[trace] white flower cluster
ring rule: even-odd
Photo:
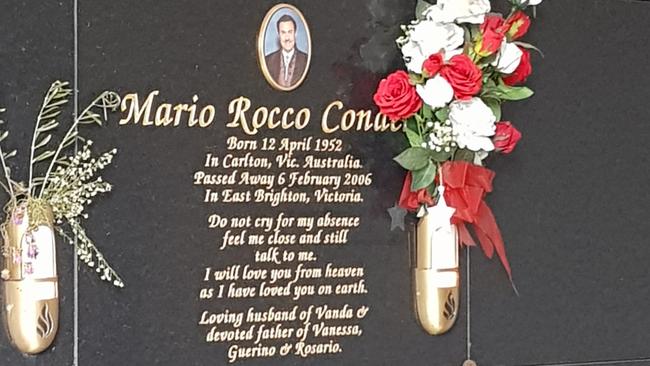
[[[422,74],[423,65],[429,56],[442,52],[446,62],[452,57],[463,53],[466,24],[475,25],[483,23],[487,15],[491,10],[490,0],[438,0],[436,4],[429,7],[422,13],[423,19],[415,21],[404,28],[405,36],[398,40],[407,69],[413,73]],[[495,150],[491,138],[495,132],[496,118],[490,108],[478,97],[467,100],[454,100],[454,91],[449,82],[439,74],[416,86],[416,91],[423,101],[433,109],[449,107],[449,120],[432,129],[430,140],[424,144],[435,150],[444,149],[453,141],[459,147],[480,153]],[[515,71],[521,62],[522,52],[516,44],[504,40],[499,51],[491,65],[500,73],[509,74]],[[538,5],[543,0],[519,0],[521,5]],[[446,128],[450,128],[454,133],[449,134]],[[452,140],[448,141],[450,135]]]
[[[479,24],[483,23],[486,14],[490,12],[491,8],[490,0],[439,0],[436,4],[427,9],[424,14],[426,18],[443,23],[466,23]]]
[[[93,198],[98,194],[111,191],[112,186],[108,183],[103,181],[101,177],[94,178],[96,173],[110,164],[116,152],[115,149],[96,158],[92,158],[90,148],[93,142],[89,140],[79,152],[65,161],[65,167],[59,166],[52,175],[43,190],[42,198],[46,200],[52,207],[55,218],[58,223],[79,217],[88,218],[84,212],[85,206],[91,203]]]
[[[436,76],[426,81],[425,85],[417,85],[416,90],[423,101],[433,109],[445,107],[454,98],[454,92],[452,87],[441,75],[436,75]]]
[[[541,4],[542,0],[516,0],[519,5],[522,6],[536,6],[540,4]]]
[[[96,158],[92,156],[90,149],[92,141],[88,140],[74,156],[64,159],[52,175],[43,190],[42,198],[50,204],[57,224],[57,231],[72,244],[76,246],[76,252],[80,259],[99,274],[101,279],[109,282],[118,287],[124,287],[123,281],[111,267],[94,244],[88,237],[80,223],[80,219],[89,217],[84,212],[85,208],[98,194],[108,192],[113,188],[100,177],[96,177],[97,173],[110,164],[117,151],[114,149],[101,155]],[[69,236],[61,227],[64,222],[68,224],[73,235]]]
[[[497,54],[496,58],[492,63],[496,70],[504,74],[510,74],[514,72],[520,64],[523,53],[516,44],[504,40],[501,45],[499,52]]]
[[[398,39],[399,44],[407,67],[410,71],[418,74],[422,73],[422,67],[425,60],[431,55],[443,51],[446,60],[463,52],[464,37],[465,31],[459,24],[467,23],[476,24],[484,23],[485,15],[491,11],[490,0],[439,0],[437,4],[433,5],[423,12],[424,19],[416,21],[405,27],[405,37]]]
[[[490,151],[494,150],[494,145],[491,138],[495,133],[496,127],[496,118],[490,108],[479,98],[473,98],[466,101],[455,101],[451,103],[450,108],[449,119],[453,127],[454,138],[459,147],[477,152],[482,151]]]
[[[451,124],[451,120],[448,120],[442,123],[438,121],[434,122],[430,121],[427,124],[427,128],[430,128],[429,135],[429,141],[422,144],[422,147],[427,148],[427,147],[438,152],[450,152],[452,147],[457,146],[453,136],[454,134]]]
[[[425,61],[430,55],[443,51],[447,60],[455,55],[462,53],[462,47],[464,40],[464,30],[456,24],[445,24],[430,20],[423,20],[408,26],[406,33],[408,37],[401,47],[401,50],[408,70],[418,74],[422,73],[422,68]]]
[[[74,238],[69,237],[59,226],[55,227],[61,236],[68,240],[71,245],[76,245],[76,250],[77,254],[82,261],[90,267],[95,269],[96,272],[100,275],[100,279],[104,281],[110,282],[115,286],[120,288],[124,287],[124,282],[111,266],[107,262],[102,254],[86,234],[82,226],[75,220],[68,221],[74,237]]]
[[[427,124],[429,136],[428,141],[423,143],[422,147],[429,148],[438,152],[442,151],[449,152],[451,148],[457,147],[477,152],[486,152],[493,151],[495,148],[491,138],[495,134],[496,128],[496,118],[488,106],[479,98],[473,98],[465,101],[461,100],[456,100],[450,104],[448,118],[443,122],[435,122],[429,121]]]

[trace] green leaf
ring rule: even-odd
[[[79,124],[95,124],[102,125],[102,119],[100,115],[96,113],[90,111],[85,114],[81,116],[79,120]]]
[[[76,133],[75,135],[61,142],[60,146],[62,151],[64,149],[65,149],[71,146],[75,141],[76,140],[82,140]]]
[[[473,39],[475,39],[475,38],[472,32],[472,28],[470,27],[464,27],[464,44],[468,47],[470,47],[471,44]],[[472,46],[471,46],[472,48],[474,47]]]
[[[467,28],[469,31],[471,39],[474,40],[478,38],[481,34],[480,27],[477,25],[467,25]]]
[[[425,104],[423,104],[423,106],[421,110],[422,116],[426,121],[430,121],[433,117],[434,116],[433,111],[429,105]]]
[[[33,161],[35,163],[51,158],[55,153],[54,151],[47,151],[43,153],[34,158]]]
[[[52,108],[54,107],[58,107],[68,103],[68,99],[57,99],[47,104],[48,106],[47,110],[53,109],[54,110],[58,110],[58,108]],[[59,93],[58,92],[57,97],[62,98],[64,98],[70,94],[66,93]]]
[[[49,131],[55,128],[59,125],[59,123],[53,120],[53,121],[44,124],[39,127],[38,127],[36,131],[39,133],[41,133]]]
[[[505,100],[509,100],[514,101],[526,99],[532,96],[534,93],[532,90],[526,87],[514,87],[508,86],[504,84],[500,84],[497,88],[497,95],[500,99]]]
[[[415,12],[415,18],[419,20],[423,20],[425,18],[423,13],[433,5],[431,4],[426,1],[422,0],[418,0],[416,5]]]
[[[455,161],[459,161],[474,162],[475,153],[472,151],[464,149],[458,149],[455,154],[454,159]]]
[[[411,171],[415,171],[423,168],[430,162],[430,158],[431,150],[419,147],[411,147],[393,159],[404,168]]]
[[[423,143],[423,140],[418,133],[408,128],[405,128],[404,131],[411,146],[414,147],[421,147]]]
[[[411,146],[416,147],[422,147],[423,141],[419,134],[418,129],[418,124],[415,120],[415,118],[411,117],[405,121],[404,126],[403,124],[403,129]]]
[[[481,96],[496,99],[498,99],[498,88],[496,84],[493,79],[488,79],[488,80],[484,82],[484,85],[481,94]]]
[[[540,49],[533,45],[528,43],[519,41],[515,41],[514,43],[519,46],[526,49],[530,49],[536,51],[543,57],[544,57],[544,55],[542,51]]]
[[[493,54],[482,59],[481,60],[480,64],[485,66],[490,65],[497,59],[498,54],[496,53]]]
[[[448,118],[449,114],[449,109],[448,107],[444,107],[437,110],[435,113],[436,118],[441,122],[445,122]]]
[[[438,201],[436,199],[438,196],[437,183],[436,185],[434,180],[434,184],[429,185],[427,188],[427,190],[431,196],[434,200],[434,201]]]
[[[433,183],[437,172],[437,167],[430,160],[425,167],[421,169],[412,172],[412,178],[411,191],[417,191],[427,187]]]
[[[47,135],[38,142],[34,147],[34,149],[38,149],[48,144],[50,141],[52,137],[52,135]]]
[[[61,112],[60,110],[55,110],[53,111],[48,113],[44,113],[40,115],[41,120],[51,120],[58,116]]]
[[[484,98],[483,100],[487,106],[491,109],[496,118],[496,122],[501,120],[501,103],[499,100],[490,98]]]
[[[409,76],[410,82],[412,85],[422,84],[426,81],[425,80],[424,76],[420,74],[410,73],[409,72]]]
[[[413,117],[409,117],[411,118],[406,119],[404,125],[405,127],[403,128],[407,128],[413,131],[417,131],[417,124],[414,118]]]
[[[442,163],[450,159],[451,157],[451,152],[439,151],[441,152],[434,151],[430,151],[430,155],[433,160],[437,162]]]

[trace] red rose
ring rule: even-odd
[[[485,33],[488,29],[499,30],[502,34],[504,31],[503,26],[505,22],[501,15],[497,14],[488,14],[485,18],[483,23],[481,24],[480,29],[481,33]]]
[[[462,54],[454,56],[449,60],[448,64],[443,67],[440,72],[443,78],[447,80],[452,87],[456,98],[461,100],[471,98],[480,92],[482,85],[482,72],[467,55]]]
[[[520,63],[516,70],[511,74],[503,78],[504,84],[511,86],[523,83],[529,77],[532,72],[532,66],[530,58],[530,52],[527,50],[519,47],[523,54],[522,55]]]
[[[503,19],[500,15],[488,15],[480,28],[481,32],[481,37],[475,45],[475,52],[484,58],[497,52],[500,48],[505,37],[505,33],[507,29]]]
[[[511,40],[516,40],[524,36],[527,32],[531,24],[531,21],[528,15],[527,15],[522,11],[517,11],[511,16],[506,20],[505,27],[508,29],[507,32],[508,35]]]
[[[523,135],[508,121],[496,123],[496,131],[493,140],[494,145],[496,150],[504,154],[508,154],[512,152]]]
[[[409,211],[417,211],[423,203],[429,206],[433,205],[433,199],[429,193],[426,188],[413,192],[411,191],[412,177],[412,173],[408,172],[406,176],[399,200],[399,206]]]
[[[432,54],[423,64],[423,72],[426,77],[432,77],[436,75],[444,65],[444,59],[442,53],[438,52],[440,53]]]
[[[415,114],[422,106],[422,101],[417,93],[415,88],[410,82],[409,75],[404,71],[400,70],[391,74],[386,78],[381,80],[373,99],[376,104],[379,108],[381,113],[386,116],[393,122],[408,118]]]

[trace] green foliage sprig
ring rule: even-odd
[[[112,189],[111,185],[103,180],[99,174],[106,166],[110,165],[117,150],[115,149],[95,157],[91,151],[92,141],[84,139],[79,133],[80,127],[88,125],[101,125],[108,120],[108,112],[116,110],[120,103],[120,98],[116,93],[109,91],[101,92],[72,122],[59,142],[55,144],[53,137],[54,132],[60,127],[59,118],[72,93],[67,82],[55,81],[50,87],[44,98],[42,106],[36,120],[30,151],[29,174],[27,186],[12,179],[10,169],[5,162],[17,152],[4,153],[0,144],[0,161],[6,182],[0,184],[10,196],[10,200],[5,209],[8,220],[21,201],[25,202],[28,212],[39,212],[46,204],[53,212],[55,229],[66,241],[75,246],[76,252],[80,259],[99,274],[101,279],[109,282],[118,287],[124,287],[124,282],[108,263],[102,254],[88,236],[82,225],[82,220],[88,218],[86,208],[97,195],[108,192]],[[9,131],[0,131],[0,143],[6,138]],[[33,225],[38,226],[41,215],[36,215]],[[37,171],[44,172],[40,176]]]

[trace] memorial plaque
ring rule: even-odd
[[[505,106],[502,119],[512,120],[524,135],[516,154],[488,159],[486,165],[496,172],[495,191],[487,198],[505,240],[518,295],[497,260],[485,259],[478,248],[459,248],[460,295],[454,328],[440,336],[427,335],[415,318],[413,285],[415,215],[407,215],[403,231],[387,212],[398,200],[406,172],[392,159],[408,145],[401,128],[380,114],[372,99],[380,79],[405,66],[395,41],[414,16],[417,1],[389,0],[353,1],[138,1],[0,4],[3,28],[0,103],[10,138],[1,146],[19,150],[10,164],[12,175],[26,175],[33,124],[48,86],[56,80],[68,80],[75,89],[63,115],[71,116],[104,90],[116,91],[122,101],[103,126],[83,127],[95,150],[118,152],[101,176],[114,187],[100,199],[93,199],[84,227],[124,282],[123,288],[102,282],[93,269],[76,259],[73,247],[57,236],[60,325],[53,346],[37,356],[24,356],[12,347],[8,336],[0,333],[0,365],[415,365],[461,365],[471,359],[479,365],[640,365],[650,363],[646,337],[650,325],[644,308],[650,297],[647,269],[648,203],[645,138],[650,132],[646,119],[647,42],[644,28],[650,15],[650,3],[608,0],[546,1],[536,7],[534,23],[525,39],[543,51],[532,55],[534,72],[526,84],[536,92],[533,99]],[[456,266],[455,251],[431,259],[442,268]],[[494,10],[507,10],[507,1],[492,0]]]

